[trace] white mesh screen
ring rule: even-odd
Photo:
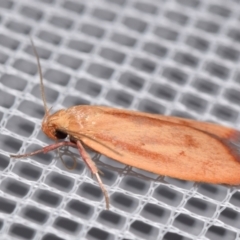
[[[142,0],[94,0],[83,1],[45,0],[40,1],[18,0],[0,0],[0,178],[0,239],[42,239],[46,240],[69,239],[95,239],[107,240],[118,239],[162,239],[166,240],[207,239],[240,239],[240,193],[238,187],[204,184],[176,180],[168,177],[161,177],[120,164],[103,156],[92,155],[103,173],[102,179],[110,196],[111,210],[106,212],[103,195],[97,183],[74,149],[70,155],[65,151],[64,161],[71,166],[73,153],[78,159],[77,169],[71,171],[66,169],[55,152],[22,159],[9,158],[10,153],[27,153],[52,143],[41,131],[41,123],[44,113],[40,92],[36,61],[31,48],[29,36],[32,36],[41,60],[48,104],[56,109],[82,104],[104,105],[155,113],[188,117],[200,120],[216,122],[239,129],[240,91],[239,55],[240,51],[240,8],[239,1],[175,0],[164,1]]]

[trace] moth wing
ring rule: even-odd
[[[150,114],[144,114],[127,111],[104,108],[99,109],[94,109],[94,114],[89,114],[85,124],[87,130],[80,133],[75,133],[75,136],[85,144],[94,150],[116,160],[125,164],[159,174],[187,180],[215,183],[237,184],[240,183],[240,167],[239,156],[236,150],[228,145],[221,136],[229,134],[230,129],[223,127],[222,133],[217,135],[214,133],[218,126],[212,131],[207,131],[213,124],[201,126],[200,122],[180,120],[179,119],[169,120],[169,117],[154,117]]]

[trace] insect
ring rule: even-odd
[[[240,184],[240,157],[234,142],[240,139],[240,132],[234,129],[210,123],[184,119],[170,116],[165,116],[132,111],[99,106],[74,106],[67,109],[63,109],[51,114],[46,102],[40,61],[32,40],[31,41],[37,61],[40,80],[42,97],[45,111],[45,115],[42,124],[42,130],[51,139],[57,141],[69,137],[69,141],[57,142],[32,153],[21,155],[11,155],[11,157],[19,158],[31,156],[42,152],[45,153],[63,146],[70,146],[78,149],[81,156],[88,167],[95,176],[105,196],[106,208],[109,209],[109,199],[108,194],[100,178],[98,169],[84,148],[86,146],[98,152],[124,164],[158,174],[172,177],[184,180],[218,184],[226,184],[235,185]]]

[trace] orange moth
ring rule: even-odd
[[[240,137],[240,132],[234,129],[210,123],[202,122],[174,117],[151,114],[99,106],[74,106],[67,109],[63,109],[51,114],[47,106],[45,98],[41,67],[37,52],[31,40],[37,60],[40,78],[42,95],[45,111],[45,115],[42,124],[42,130],[48,137],[56,141],[68,137],[69,141],[57,142],[44,148],[32,153],[21,155],[10,155],[16,158],[31,156],[41,152],[45,153],[63,146],[71,146],[77,148],[87,166],[96,177],[99,184],[104,194],[106,203],[106,208],[109,209],[109,197],[101,180],[98,169],[84,148],[86,146],[121,163],[157,174],[164,175],[184,180],[210,183],[235,185],[240,184],[240,158],[236,147],[233,142]]]

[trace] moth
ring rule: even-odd
[[[240,184],[240,159],[237,147],[232,143],[240,138],[240,132],[231,128],[210,123],[184,119],[176,117],[151,114],[107,107],[82,105],[60,110],[52,114],[48,108],[45,97],[42,73],[40,62],[37,52],[32,40],[31,41],[37,61],[40,79],[42,98],[45,111],[45,115],[42,122],[42,130],[48,137],[57,142],[32,153],[20,155],[11,155],[11,157],[19,158],[31,156],[40,153],[45,153],[63,146],[68,146],[77,148],[83,160],[92,173],[94,174],[105,197],[106,207],[109,210],[109,199],[108,194],[101,180],[98,169],[85,149],[85,145],[97,152],[124,164],[151,172],[157,174],[185,180],[217,184],[226,184],[235,185]],[[69,141],[58,142],[68,137]]]

